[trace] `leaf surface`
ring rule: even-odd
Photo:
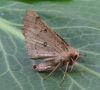
[[[37,1],[30,4],[25,2],[1,0],[0,3],[0,90],[100,90],[100,0],[70,0],[68,3],[67,0],[59,1]],[[29,8],[35,11],[45,22],[67,42],[71,46],[75,48],[81,53],[86,53],[86,57],[80,57],[79,61],[75,65],[80,69],[85,70],[85,72],[79,72],[75,69],[74,68],[72,72],[70,72],[70,66],[69,68],[64,82],[61,87],[59,84],[63,76],[63,74],[64,70],[62,69],[58,70],[51,75],[48,79],[44,81],[43,78],[49,74],[50,72],[39,73],[31,68],[32,64],[40,63],[42,61],[34,61],[30,60],[26,51],[24,44],[24,38],[21,31],[21,27],[23,26],[23,20],[22,20],[25,14],[25,12],[27,8]]]

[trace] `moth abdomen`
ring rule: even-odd
[[[44,66],[41,67],[38,63],[38,65],[33,65],[33,68],[37,70],[38,71],[48,71],[53,70],[53,67],[49,66],[46,67]]]
[[[52,70],[56,67],[57,63],[56,64],[54,60],[49,60],[47,61],[46,61],[36,65],[32,65],[34,66],[32,67],[38,71],[48,71]]]

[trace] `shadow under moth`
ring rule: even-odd
[[[30,59],[37,60],[41,60],[39,59],[45,60],[47,60],[39,64],[36,65],[32,65],[34,66],[32,67],[38,71],[49,71],[50,69],[51,73],[49,75],[44,78],[45,79],[46,79],[57,69],[63,67],[65,67],[65,69],[63,77],[60,83],[61,84],[63,83],[65,75],[66,75],[66,73],[68,66],[71,66],[71,72],[75,63],[79,58],[80,55],[79,52],[77,52],[75,48],[69,46],[68,43],[67,43],[57,34],[38,16],[35,12],[29,9],[27,9],[26,12],[26,14],[24,18],[23,17],[24,22],[24,26],[22,28],[22,32],[25,37],[25,46],[27,50],[28,54],[30,58]]]

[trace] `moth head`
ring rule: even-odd
[[[79,53],[75,48],[69,47],[68,51],[69,53],[69,59],[70,57],[69,61],[70,59],[69,64],[72,65],[79,59]]]
[[[79,59],[79,55],[78,52],[76,52],[70,56],[70,59],[73,61],[77,61]]]
[[[75,56],[70,56],[69,66],[70,65],[71,66],[75,64],[75,63],[79,58],[79,56],[77,55],[73,55]]]

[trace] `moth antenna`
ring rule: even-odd
[[[86,53],[82,54],[78,54],[81,56],[86,56]]]
[[[63,77],[60,83],[61,86],[64,81],[65,76],[66,74],[66,70],[67,72],[69,61],[66,66],[66,69],[65,69]]]
[[[57,68],[61,65],[61,61],[52,71],[49,75],[48,75],[43,79],[46,80]]]
[[[78,58],[78,56],[74,62],[73,59],[71,59],[73,63],[73,64],[70,71],[71,72],[74,66],[76,61],[77,61]]]

